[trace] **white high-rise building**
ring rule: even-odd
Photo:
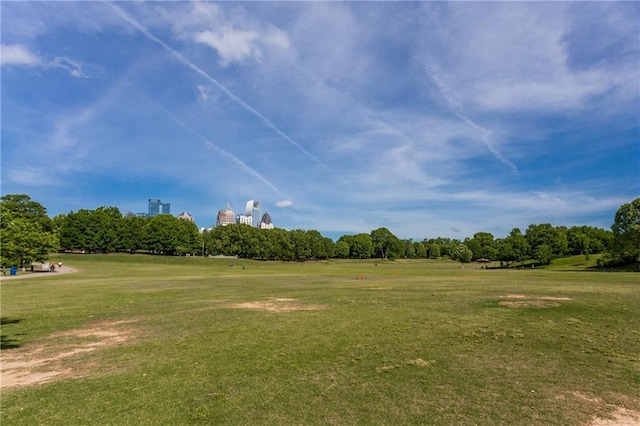
[[[261,217],[261,213],[260,202],[256,200],[251,200],[246,203],[245,216],[251,217],[251,224],[257,226],[260,221]]]

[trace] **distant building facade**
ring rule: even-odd
[[[260,221],[261,215],[260,205],[260,201],[255,200],[251,200],[246,203],[245,216],[251,217],[251,225],[257,226]]]
[[[236,218],[236,223],[239,224],[243,224],[247,225],[252,226],[252,217],[250,216],[242,215],[238,215]]]
[[[256,227],[262,229],[273,229],[273,225],[271,217],[266,211],[264,215],[260,216],[261,211],[260,202],[256,200],[251,200],[246,203],[245,211],[242,214],[236,215],[232,209],[229,202],[224,209],[219,210],[216,222],[216,226],[225,226],[231,224],[243,224]]]
[[[216,226],[224,226],[236,223],[236,216],[231,208],[229,202],[225,209],[219,210],[217,217]]]
[[[256,200],[251,200],[246,203],[246,207],[244,213],[237,216],[236,221],[237,224],[245,224],[251,226],[257,226],[260,220],[260,202]]]
[[[177,216],[178,219],[192,221],[190,222],[195,222],[195,221],[192,215],[190,215],[187,211],[183,212],[178,215]]]
[[[148,217],[152,217],[156,216],[160,214],[171,214],[170,209],[170,203],[163,203],[160,199],[150,198],[148,201]]]
[[[257,227],[261,229],[273,229],[273,225],[271,217],[268,212],[265,212],[260,221]]]

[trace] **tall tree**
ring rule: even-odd
[[[9,194],[0,197],[0,227],[7,227],[10,222],[15,219],[21,218],[33,223],[37,223],[42,231],[52,231],[52,224],[51,220],[47,215],[47,209],[39,203],[33,200],[27,194]]]
[[[369,234],[362,233],[354,236],[350,248],[350,257],[360,259],[367,259],[372,257],[374,252],[373,242]]]
[[[526,260],[530,254],[531,249],[529,244],[527,240],[519,228],[513,228],[510,233],[508,237],[505,239],[505,243],[509,244],[511,248],[511,252],[513,256],[514,260],[518,261],[522,264]]]
[[[341,239],[335,244],[335,254],[337,258],[339,258],[343,259],[349,257],[350,248],[349,243]]]
[[[615,255],[626,261],[630,261],[637,260],[640,256],[640,197],[634,200],[630,203],[625,203],[617,210],[612,228],[613,233],[612,250]]]
[[[542,245],[547,245],[551,250],[554,257],[560,257],[565,255],[568,246],[566,228],[562,227],[558,227],[554,228],[551,224],[547,223],[541,224],[530,224],[526,231],[525,237],[530,247],[532,253],[536,253],[538,247]]]
[[[91,219],[93,231],[93,235],[91,247],[99,250],[105,253],[114,251],[121,246],[118,222],[123,218],[118,208],[107,206],[96,208],[91,214]]]
[[[163,214],[152,217],[146,225],[147,239],[147,246],[150,251],[154,253],[165,254],[175,254],[180,244],[180,230],[177,221],[181,220],[167,214]]]
[[[305,230],[297,229],[289,232],[294,251],[294,260],[306,260],[311,257],[312,252],[311,243],[311,239],[309,235]]]
[[[469,263],[472,259],[474,253],[464,244],[460,244],[454,249],[453,253],[453,259],[457,260],[457,261],[461,262],[463,268],[465,263]]]
[[[427,256],[427,251],[425,245],[421,242],[414,242],[413,244],[415,253],[417,258],[426,258]]]
[[[372,231],[370,235],[376,257],[385,258],[389,256],[391,251],[399,251],[400,245],[402,244],[398,244],[399,240],[394,234],[385,227],[382,227]],[[404,248],[404,245],[401,246]]]
[[[133,216],[129,216],[121,219],[118,223],[119,245],[120,243],[119,249],[127,251],[133,254],[137,251],[142,249],[147,246],[145,229],[144,229],[147,219],[148,218]]]
[[[58,237],[52,233],[52,220],[47,216],[46,209],[39,203],[33,200],[26,194],[11,194],[0,197],[0,243],[2,244],[0,252],[0,261],[2,265],[23,267],[32,262],[41,262],[47,259],[49,253],[57,251],[60,247]]]
[[[57,237],[52,233],[43,230],[41,225],[38,221],[34,221],[23,218],[16,218],[9,221],[5,227],[0,228],[0,241],[2,241],[2,249],[0,252],[0,261],[3,266],[17,266],[24,267],[32,262],[43,262],[47,259],[49,254],[59,249],[59,242]]]

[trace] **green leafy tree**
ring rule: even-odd
[[[531,250],[530,246],[527,240],[519,228],[513,228],[508,237],[505,239],[505,243],[510,245],[512,255],[514,260],[519,261],[521,264],[529,257]]]
[[[497,248],[496,259],[509,264],[516,259],[514,251],[512,246],[508,239],[504,238],[505,239],[497,239],[495,243]]]
[[[459,244],[454,250],[452,254],[452,258],[457,261],[461,262],[463,268],[465,263],[469,263],[472,259],[474,253],[464,244]]]
[[[441,252],[440,245],[435,243],[431,243],[427,245],[428,249],[428,253],[427,254],[429,258],[436,259],[440,257],[441,257]]]
[[[335,244],[335,256],[338,258],[344,259],[349,257],[350,248],[349,243],[345,242],[347,241],[340,240]]]
[[[588,235],[576,227],[571,227],[567,232],[568,252],[572,254],[579,254],[581,255],[590,253],[590,249],[591,241]]]
[[[295,257],[295,249],[289,232],[283,229],[275,228],[268,231],[267,235],[271,244],[272,250],[271,259],[288,260],[293,260]]]
[[[327,258],[335,258],[336,254],[335,255],[336,249],[336,244],[332,239],[327,237],[323,237],[323,242],[325,251]]]
[[[413,259],[417,258],[417,254],[412,239],[407,239],[409,240],[403,240],[404,247],[405,257],[412,259]]]
[[[399,257],[403,255],[399,252],[404,250],[404,244],[392,233],[386,227],[382,227],[375,230],[371,231],[370,235],[376,257],[384,258],[391,257]]]
[[[477,259],[483,257],[482,252],[482,247],[479,241],[475,239],[471,239],[467,238],[466,240],[465,238],[464,244],[472,251],[473,255],[473,259]]]
[[[573,254],[592,254],[604,252],[611,244],[612,232],[604,229],[591,226],[573,226],[567,230],[568,253]]]
[[[546,245],[550,247],[554,257],[560,257],[566,254],[568,246],[566,228],[561,227],[555,228],[550,223],[546,223],[542,224],[530,224],[526,231],[525,237],[530,247],[531,252],[535,254],[539,246]]]
[[[147,249],[153,253],[164,254],[175,254],[181,242],[179,225],[178,222],[180,220],[170,215],[162,214],[151,218],[145,228],[147,235]]]
[[[550,246],[546,244],[542,244],[537,247],[534,254],[537,261],[544,265],[549,265],[555,257],[553,250]]]
[[[147,218],[134,216],[129,216],[121,219],[118,223],[119,245],[119,249],[127,251],[133,254],[133,253],[146,247],[147,245],[145,229]]]
[[[350,248],[350,257],[360,259],[367,259],[372,257],[374,252],[373,242],[370,235],[362,233],[354,236]]]
[[[310,258],[319,259],[325,259],[328,257],[328,253],[326,251],[326,247],[323,239],[324,237],[318,231],[314,230],[306,231],[308,241],[311,251]]]
[[[273,250],[270,239],[269,240],[268,235],[271,230],[267,229],[261,229],[253,228],[252,249],[252,258],[261,259],[267,259],[271,258],[271,254]]]
[[[41,223],[24,218],[16,218],[9,221],[5,227],[0,228],[0,241],[2,241],[2,248],[0,257],[2,265],[24,267],[32,262],[43,262],[47,259],[49,254],[59,249],[59,239],[51,232],[47,232],[42,229]]]
[[[629,203],[624,204],[617,210],[613,224],[611,228],[613,232],[612,249],[613,254],[624,261],[633,261],[640,258],[640,197]]]
[[[415,254],[417,258],[426,258],[427,256],[427,250],[425,246],[422,242],[414,242],[413,245]]]
[[[28,195],[23,194],[4,195],[0,199],[0,241],[1,245],[0,260],[3,266],[19,266],[24,267],[32,262],[44,262],[48,257],[49,253],[57,251],[60,247],[58,237],[52,232],[52,222],[47,215],[46,210],[40,203],[32,200]]]
[[[91,211],[82,209],[76,212],[71,212],[62,218],[57,228],[60,241],[61,247],[67,249],[90,249],[90,243],[93,239],[93,229],[90,224],[91,222]]]
[[[36,223],[42,231],[48,232],[52,230],[52,222],[47,213],[46,208],[39,203],[33,200],[27,194],[10,194],[0,197],[0,227],[4,228],[8,226],[11,221],[15,219],[24,219],[31,223]]]
[[[200,238],[199,231],[196,224],[188,220],[178,219],[176,218],[177,222],[176,223],[178,227],[179,239],[177,250],[178,254],[194,254],[200,252]]]
[[[305,230],[297,229],[289,232],[294,251],[294,259],[299,261],[306,260],[310,258],[312,253],[311,242],[311,238]]]
[[[119,226],[118,222],[123,218],[118,208],[104,206],[98,208],[91,212],[90,218],[91,222],[92,232],[91,248],[97,249],[104,253],[115,251],[121,245],[120,240],[120,235],[118,231]]]
[[[469,241],[464,243],[472,250],[474,254],[474,259],[487,258],[485,259],[496,260],[497,258],[497,250],[495,246],[494,236],[488,232],[479,232],[474,234],[473,238]]]

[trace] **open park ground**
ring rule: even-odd
[[[574,258],[550,269],[494,270],[439,260],[357,261],[353,260],[297,263],[265,262],[236,259],[184,258],[138,255],[61,255],[51,259],[78,271],[70,274],[44,273],[17,280],[6,279],[1,282],[2,356],[1,420],[3,425],[61,424],[172,424],[286,425],[341,424],[383,425],[400,424],[462,425],[640,425],[640,273],[588,271],[584,258]]]

